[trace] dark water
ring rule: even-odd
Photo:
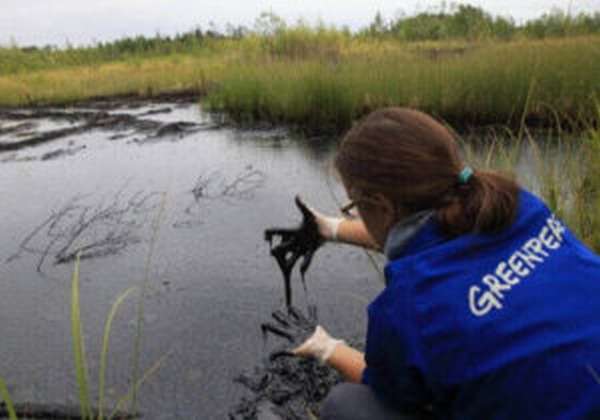
[[[81,275],[81,307],[92,390],[96,396],[100,350],[105,318],[114,299],[128,287],[144,285],[146,261],[155,232],[157,236],[149,268],[141,336],[140,371],[145,371],[166,355],[162,364],[140,389],[139,406],[146,419],[221,419],[246,391],[231,380],[242,370],[254,367],[264,355],[260,324],[284,304],[283,281],[262,234],[265,227],[297,224],[300,217],[292,201],[298,192],[313,206],[332,212],[344,196],[329,167],[333,149],[323,140],[294,138],[283,130],[248,131],[215,127],[195,104],[161,104],[116,108],[109,111],[137,115],[166,107],[172,111],[143,116],[158,126],[177,121],[194,122],[193,129],[156,136],[157,127],[123,127],[118,131],[102,126],[30,148],[0,154],[0,232],[0,376],[5,379],[15,401],[78,404],[70,329],[70,279],[73,263],[55,264],[58,258],[67,261],[82,247]],[[319,250],[307,275],[308,295],[303,292],[297,272],[293,278],[294,304],[302,309],[310,301],[318,306],[321,323],[336,337],[356,337],[365,333],[365,306],[382,287],[377,273],[362,251],[343,246],[326,246]],[[111,405],[124,395],[130,380],[137,321],[135,296],[126,301],[113,323],[107,377],[107,394]],[[49,118],[36,121],[35,132],[69,128],[81,122]],[[0,132],[24,121],[0,119]],[[0,136],[0,143],[18,140],[14,132]]]

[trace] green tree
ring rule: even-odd
[[[284,31],[287,26],[285,20],[271,11],[261,13],[255,21],[254,26],[254,31],[258,34],[264,36],[271,36],[275,35]]]

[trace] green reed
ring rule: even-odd
[[[461,143],[466,161],[479,168],[499,170],[516,178],[520,184],[542,197],[551,209],[567,224],[574,234],[596,252],[600,254],[600,131],[592,126],[585,132],[576,137],[571,133],[567,133],[557,127],[533,132],[525,128],[516,131],[505,127],[500,129],[463,137]]]
[[[2,378],[0,378],[0,397],[4,403],[7,409],[9,416],[9,420],[18,420],[16,412],[6,384]]]
[[[291,124],[310,131],[339,133],[348,128],[355,119],[379,107],[392,105],[413,107],[438,116],[456,126],[498,124],[517,127],[523,124],[552,124],[557,116],[564,123],[598,119],[593,111],[594,99],[600,88],[600,38],[573,38],[562,40],[479,44],[431,53],[433,47],[416,48],[392,42],[353,43],[331,57],[301,58],[259,58],[231,63],[220,76],[218,89],[211,90],[205,102],[209,108],[224,112],[238,122],[266,121]]]

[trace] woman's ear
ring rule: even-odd
[[[398,219],[397,208],[391,200],[381,193],[376,193],[373,197],[376,201],[380,210],[380,216],[381,225],[385,231],[389,231]]]

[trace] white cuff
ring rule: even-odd
[[[343,218],[331,217],[323,217],[323,219],[327,225],[331,233],[331,239],[329,240],[335,241],[338,239],[338,235],[339,227],[341,223],[344,219]]]
[[[345,344],[345,340],[333,339],[329,342],[328,342],[327,346],[323,353],[318,356],[318,360],[324,365],[331,356],[339,344]]]
[[[330,358],[338,344],[346,343],[343,340],[335,339],[330,336],[321,326],[317,326],[315,332],[312,337],[308,341],[310,350],[314,357],[318,359],[323,364]]]

